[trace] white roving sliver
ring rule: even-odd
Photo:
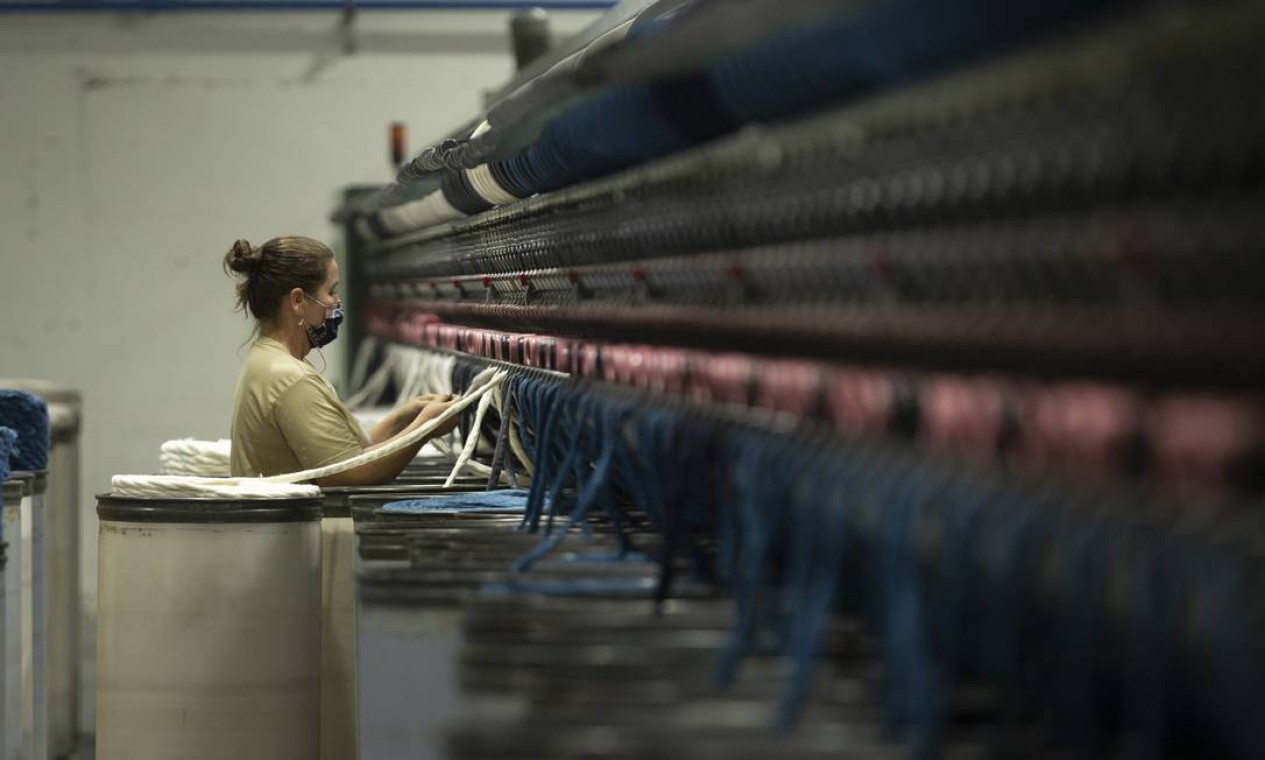
[[[165,475],[181,475],[214,477],[231,475],[230,456],[231,442],[226,439],[211,441],[185,438],[165,442],[161,447],[159,456],[160,472]]]
[[[349,388],[356,390],[361,389],[365,381],[369,365],[377,348],[377,339],[370,335],[362,338],[353,362],[349,379]]]
[[[427,443],[434,447],[435,451],[444,457],[451,459],[455,462],[459,458],[460,452],[455,451],[452,444],[439,438],[435,438]],[[475,460],[472,460],[464,463],[463,469],[476,475],[486,477],[490,475],[492,471],[491,467]]]
[[[353,394],[346,402],[346,406],[350,409],[356,409],[362,406],[375,404],[386,388],[395,367],[395,355],[389,348],[382,363],[373,374],[364,381],[363,385],[359,386],[353,385],[356,389]]]
[[[503,384],[509,372],[489,367],[474,378],[465,394],[439,416],[407,434],[399,437],[382,446],[329,466],[263,478],[202,478],[174,476],[121,475],[113,477],[112,494],[117,496],[195,498],[291,498],[295,496],[320,495],[320,489],[315,486],[292,486],[303,491],[267,489],[272,485],[290,485],[316,480],[354,469],[365,464],[385,458],[424,439],[472,404],[478,402]],[[463,463],[459,462],[454,471],[459,472]]]
[[[464,446],[454,466],[444,484],[445,488],[452,487],[458,474],[471,460],[481,435],[481,429],[488,407],[493,399],[495,393],[487,392],[479,401],[474,422],[469,432]]]
[[[227,478],[166,475],[116,475],[112,480],[111,495],[120,497],[143,498],[180,498],[273,499],[312,497],[322,495],[319,487],[311,485],[283,484],[269,482],[258,478]]]

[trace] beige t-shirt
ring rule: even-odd
[[[364,431],[339,399],[331,385],[309,364],[293,357],[283,344],[268,338],[260,338],[251,347],[239,377],[232,428],[231,471],[234,476],[270,476],[328,465],[361,453],[370,443]]]

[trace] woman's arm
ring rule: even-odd
[[[316,484],[323,487],[380,485],[394,480],[417,454],[425,441],[421,440],[381,459],[367,463],[351,470],[319,479]],[[438,417],[455,401],[450,397],[440,397],[424,404],[413,420],[395,434],[379,441],[377,436],[381,423],[374,428],[374,443],[365,450],[372,451],[385,445],[396,438],[410,433]],[[455,428],[459,421],[459,416],[455,416],[436,430],[430,437],[446,434]]]
[[[368,432],[371,445],[383,444],[403,432],[412,424],[428,403],[435,401],[447,401],[456,398],[451,395],[425,394],[414,398],[396,407]]]

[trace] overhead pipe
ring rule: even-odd
[[[549,17],[539,6],[528,10],[516,12],[510,20],[511,40],[516,62],[516,70],[521,71],[547,53],[552,44]]]
[[[613,0],[477,0],[401,0],[397,2],[389,0],[137,0],[130,2],[126,0],[70,0],[66,2],[36,0],[32,2],[0,3],[0,13],[27,14],[106,12],[135,12],[152,13],[175,12],[253,12],[348,11],[401,11],[424,10],[449,11],[521,11],[533,9],[558,10],[607,10],[617,3]]]

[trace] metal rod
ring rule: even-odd
[[[833,309],[758,308],[730,309],[681,306],[657,306],[641,308],[490,304],[420,301],[404,306],[440,316],[445,321],[485,328],[554,333],[613,342],[650,343],[775,355],[824,358],[848,357],[851,361],[960,370],[1013,372],[1032,376],[1109,378],[1162,388],[1191,387],[1227,389],[1259,389],[1265,381],[1265,358],[1251,348],[1265,344],[1265,327],[1243,314],[1208,312],[1196,314],[1133,312],[1127,319],[1123,312],[1064,309],[1055,320],[1039,309],[1024,310],[884,307]]]
[[[517,375],[523,375],[535,378],[563,382],[577,379],[570,374],[565,372],[504,361],[462,351],[427,345],[421,346],[392,339],[392,344],[412,349],[455,357],[459,361],[484,366],[494,367],[505,370]]]

